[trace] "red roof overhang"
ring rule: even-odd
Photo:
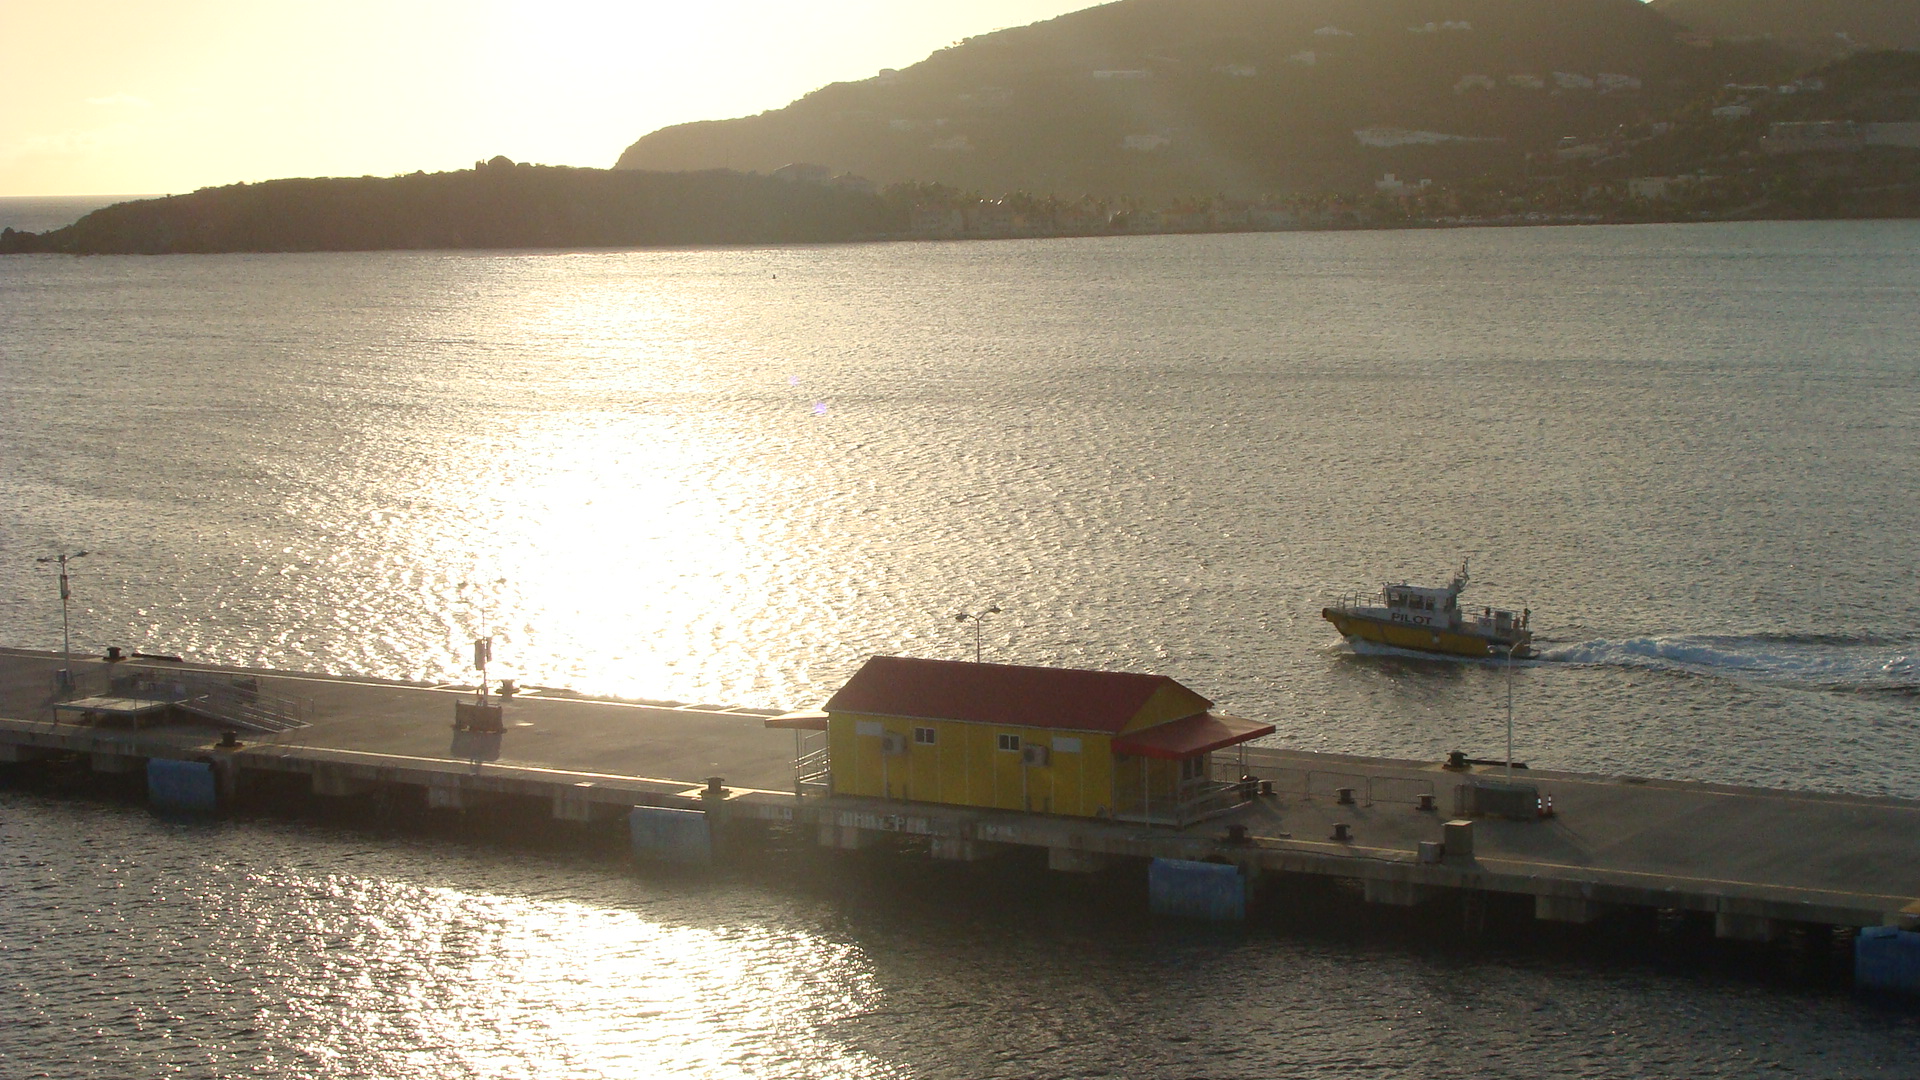
[[[1203,713],[1159,725],[1115,739],[1111,748],[1117,753],[1173,760],[1193,757],[1271,734],[1276,730],[1274,726],[1220,714]]]
[[[791,728],[824,731],[828,730],[828,713],[816,709],[796,711],[768,718],[764,723],[765,728]]]

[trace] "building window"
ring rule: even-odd
[[[1003,751],[1019,752],[1021,748],[1021,739],[1019,735],[1011,734],[999,734],[998,739],[998,748]]]
[[[915,727],[914,732],[914,742],[919,745],[934,745],[936,741],[936,730],[929,727]]]
[[[1180,762],[1180,776],[1183,781],[1199,779],[1205,777],[1207,761],[1206,756],[1183,759]]]

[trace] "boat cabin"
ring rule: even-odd
[[[1384,593],[1389,619],[1394,622],[1420,626],[1457,627],[1460,622],[1456,595],[1452,589],[1416,587],[1404,584],[1385,586]]]

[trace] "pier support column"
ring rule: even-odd
[[[143,756],[121,754],[108,752],[95,752],[90,754],[90,767],[93,772],[104,774],[123,774],[143,771],[146,767],[146,760]]]
[[[333,797],[350,797],[365,794],[370,790],[370,784],[366,781],[350,775],[345,769],[318,764],[312,774],[312,790],[315,795]]]
[[[843,826],[830,823],[823,823],[819,826],[818,842],[821,846],[845,850],[861,850],[870,846],[874,840],[872,834],[853,826]]]
[[[1720,939],[1760,942],[1772,942],[1780,936],[1778,920],[1762,916],[1723,912],[1715,913],[1715,936]]]
[[[1413,882],[1386,880],[1364,879],[1363,884],[1363,899],[1369,903],[1403,907],[1412,907],[1424,902],[1429,896],[1429,888]]]
[[[935,860],[966,862],[980,861],[1000,854],[1004,849],[1004,845],[957,837],[936,837],[931,838],[930,853]]]
[[[429,809],[465,810],[471,804],[465,793],[457,784],[428,784],[427,789],[427,805]]]
[[[215,756],[212,762],[219,799],[222,805],[231,806],[237,801],[239,792],[240,766],[230,755]]]
[[[1071,873],[1092,873],[1106,869],[1109,864],[1109,857],[1102,853],[1073,848],[1052,847],[1048,848],[1048,869]]]
[[[590,800],[589,791],[596,786],[591,782],[583,782],[555,791],[552,798],[552,817],[557,820],[588,823],[609,818],[625,808],[596,802]]]
[[[8,764],[23,763],[40,760],[46,756],[46,752],[36,747],[8,743],[0,745],[0,763]]]
[[[1602,904],[1580,897],[1537,895],[1535,899],[1535,920],[1580,925],[1587,925],[1599,920],[1605,911]]]

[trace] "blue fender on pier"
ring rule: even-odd
[[[205,762],[153,758],[147,761],[147,788],[149,803],[153,808],[170,811],[213,814],[218,811],[218,787],[213,766]]]
[[[1150,908],[1153,914],[1218,922],[1243,922],[1246,915],[1246,883],[1238,867],[1227,864],[1157,858],[1150,864],[1148,885]]]
[[[1863,928],[1855,938],[1855,983],[1860,987],[1920,994],[1920,934],[1887,926]]]
[[[631,847],[637,858],[687,864],[704,865],[712,863],[713,850],[709,817],[702,811],[643,806],[633,808],[628,817]]]

